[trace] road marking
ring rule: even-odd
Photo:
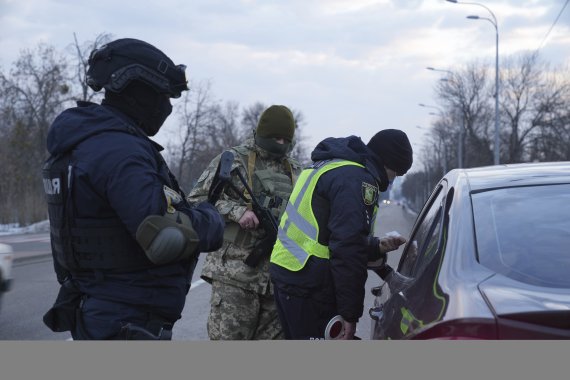
[[[192,290],[205,283],[206,282],[202,279],[200,279],[196,281],[191,283],[190,291],[191,290]]]
[[[20,243],[33,242],[42,242],[49,243],[50,239],[49,234],[46,238],[46,236],[10,236],[4,237],[0,236],[0,241],[1,243],[10,244]]]

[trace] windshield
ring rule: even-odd
[[[477,249],[480,263],[493,270],[515,280],[539,286],[566,288],[570,288],[570,184],[559,184],[498,189],[472,194]]]

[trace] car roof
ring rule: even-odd
[[[462,178],[468,180],[471,191],[484,190],[484,189],[534,185],[565,183],[570,183],[570,161],[564,161],[562,162],[545,162],[497,165],[464,169],[455,169],[448,173],[448,177],[454,182]]]

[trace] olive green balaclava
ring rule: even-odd
[[[280,105],[272,105],[263,112],[258,123],[255,134],[255,141],[257,145],[271,153],[277,157],[283,157],[288,151],[294,136],[295,128],[295,121],[292,113],[286,106]],[[273,140],[275,138],[282,138],[286,139],[285,144],[280,144]]]

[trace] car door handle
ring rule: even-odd
[[[379,321],[383,318],[383,307],[384,306],[380,305],[376,307],[374,307],[369,309],[369,314],[372,320]]]
[[[381,293],[381,287],[383,286],[377,286],[372,288],[371,287],[371,291],[372,295],[377,296],[379,296]]]

